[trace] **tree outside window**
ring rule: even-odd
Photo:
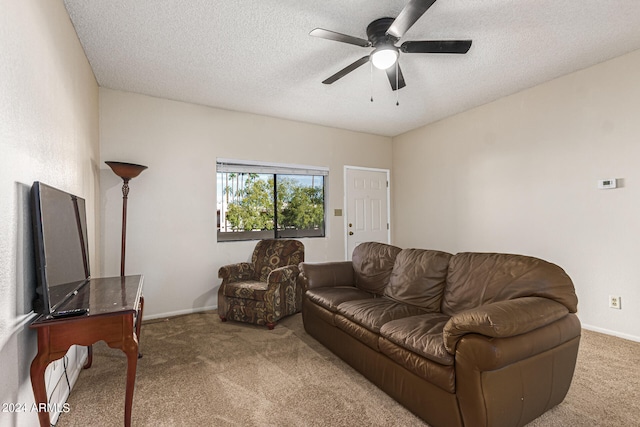
[[[325,179],[324,175],[271,174],[244,172],[218,172],[218,241],[290,237],[323,237],[325,233]]]

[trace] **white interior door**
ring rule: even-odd
[[[370,241],[385,243],[390,243],[389,198],[389,170],[369,169],[345,166],[345,201],[346,213],[345,217],[346,243],[346,259],[350,260],[354,249],[360,243]]]

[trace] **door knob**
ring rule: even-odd
[[[349,223],[348,226],[351,227],[353,226],[352,223]]]
[[[353,235],[354,234],[351,230],[349,233],[349,235]]]

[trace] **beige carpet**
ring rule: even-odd
[[[221,323],[214,311],[143,323],[142,350],[144,357],[139,360],[133,411],[133,426],[424,426],[422,422],[354,371],[304,332],[300,314],[285,319],[274,330],[235,323]],[[574,382],[564,403],[533,422],[529,426],[640,426],[640,344],[584,330]],[[125,377],[125,359],[123,354],[101,343],[94,346],[94,366],[82,372],[69,399],[71,411],[60,416],[57,426],[120,426],[123,420]]]

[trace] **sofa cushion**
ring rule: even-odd
[[[354,300],[360,300],[373,297],[373,295],[369,293],[352,286],[339,286],[335,287],[329,287],[315,288],[307,290],[305,294],[309,300],[333,312],[336,312],[339,305],[344,302]]]
[[[388,284],[397,254],[401,251],[401,249],[391,245],[375,242],[366,242],[357,246],[354,250],[352,256],[352,262],[354,271],[356,286],[361,289],[379,295],[383,295],[384,289]]]
[[[435,362],[411,351],[390,341],[381,336],[378,343],[379,351],[381,352],[404,368],[418,376],[439,387],[449,393],[456,393],[456,369],[454,365],[446,365]]]
[[[391,300],[385,297],[374,298],[344,302],[338,306],[337,312],[352,321],[375,333],[379,333],[380,327],[389,321],[425,313],[423,309],[410,305]]]
[[[519,255],[488,253],[458,253],[450,259],[442,307],[442,312],[450,316],[465,310],[475,308],[485,304],[522,297],[536,296],[552,299],[564,305],[574,314],[577,309],[577,298],[572,281],[561,267],[537,258]]]
[[[304,298],[302,303],[303,321],[306,327],[307,319],[310,316],[319,319],[333,326],[336,326],[335,321],[335,313],[319,305],[312,302],[307,298]]]
[[[419,249],[403,249],[397,255],[391,275],[389,284],[384,291],[384,295],[394,300],[417,306],[433,312],[440,312],[440,308],[445,285],[449,261],[452,255],[448,253],[439,251]]]
[[[334,323],[337,327],[362,343],[368,346],[374,350],[379,351],[378,343],[379,339],[379,335],[371,331],[365,327],[339,314],[334,314]]]
[[[454,363],[454,357],[445,348],[443,337],[443,329],[450,317],[440,313],[429,313],[420,315],[391,321],[386,323],[381,327],[380,332],[381,336],[398,345],[410,351],[440,364],[452,366]]]

